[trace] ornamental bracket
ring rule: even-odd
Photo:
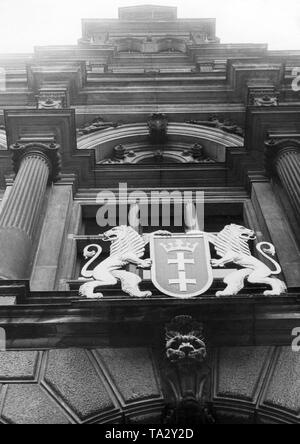
[[[213,424],[215,421],[209,407],[208,400],[208,392],[210,373],[210,369],[206,362],[207,356],[207,350],[205,341],[203,335],[203,325],[195,320],[190,316],[176,316],[166,327],[166,355],[167,359],[163,374],[167,403],[163,420],[164,424],[192,425],[199,424]]]

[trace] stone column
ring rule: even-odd
[[[0,278],[9,280],[28,279],[30,275],[33,242],[37,227],[43,203],[48,182],[56,179],[60,168],[60,161],[58,151],[59,147],[55,144],[30,143],[25,145],[17,144],[11,147],[16,174],[15,180],[9,195],[2,209],[0,216]]]
[[[292,205],[298,218],[300,219],[300,141],[296,140],[290,140],[286,139],[278,142],[272,140],[266,143],[267,149],[267,169],[271,175],[276,174],[290,199]]]

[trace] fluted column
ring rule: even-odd
[[[48,182],[55,179],[59,170],[59,163],[58,146],[54,144],[48,145],[36,143],[24,145],[17,144],[12,147],[15,169],[17,173],[13,186],[0,214],[0,279],[25,279],[29,278],[31,263],[33,242],[37,227],[37,223],[40,215]]]
[[[296,140],[290,140],[286,139],[278,142],[272,140],[272,141],[266,143],[267,149],[267,169],[271,175],[277,175],[291,202],[297,216],[300,218],[300,141]]]

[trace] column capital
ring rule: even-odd
[[[12,153],[12,158],[15,172],[17,173],[23,160],[29,157],[37,157],[44,161],[47,165],[49,169],[49,181],[53,182],[59,179],[61,170],[61,156],[59,152],[60,146],[53,142],[49,143],[35,142],[26,143],[18,142],[10,146],[10,149]]]
[[[265,143],[265,162],[266,170],[271,177],[277,174],[276,165],[282,156],[287,155],[294,153],[300,153],[300,138],[281,138],[277,140],[273,138],[269,138]]]

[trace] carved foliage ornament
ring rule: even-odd
[[[206,126],[211,128],[215,128],[231,134],[235,134],[241,137],[244,137],[244,130],[237,125],[236,123],[229,119],[225,119],[220,117],[217,115],[211,115],[208,120],[204,121],[194,120],[186,121],[187,124]]]
[[[90,134],[101,131],[111,128],[116,128],[121,125],[120,123],[116,122],[105,122],[103,118],[99,117],[95,119],[90,123],[86,124],[84,127],[80,128],[76,131],[79,136]]]

